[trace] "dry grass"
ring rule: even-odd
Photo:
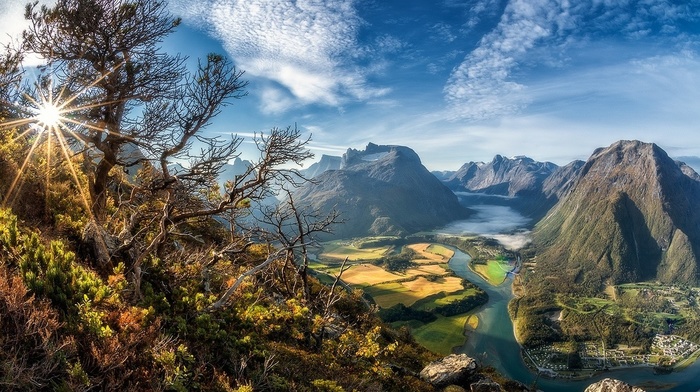
[[[414,280],[401,283],[411,291],[419,294],[420,298],[422,298],[442,292],[449,293],[459,291],[464,289],[461,278],[452,276],[447,277],[441,277],[432,282],[424,277],[419,277]]]
[[[406,270],[405,274],[408,276],[433,275],[437,276],[441,276],[451,274],[442,264],[427,264],[425,265],[421,265],[417,267]]]
[[[405,278],[407,277],[389,272],[382,268],[371,264],[358,264],[351,267],[343,273],[342,278],[347,284],[356,285],[369,286],[387,282],[391,282]]]
[[[421,264],[426,264],[445,263],[449,261],[454,254],[454,252],[443,246],[435,244],[422,243],[408,245],[407,247],[417,253],[418,257],[412,260],[414,263]]]

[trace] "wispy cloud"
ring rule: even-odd
[[[322,1],[300,0],[210,0],[199,2],[179,0],[174,3],[176,12],[183,14],[186,22],[198,24],[220,40],[227,51],[247,74],[273,81],[263,98],[263,109],[270,112],[284,111],[292,105],[291,97],[300,104],[316,104],[339,106],[350,100],[364,100],[385,94],[386,90],[371,87],[367,81],[366,71],[354,65],[354,59],[361,54],[356,35],[363,23],[356,10],[354,0],[332,0]],[[391,46],[395,42],[384,42]]]
[[[506,6],[497,26],[483,37],[476,48],[468,54],[459,66],[454,69],[444,88],[445,97],[456,118],[475,120],[488,119],[519,112],[533,102],[533,97],[528,90],[527,82],[519,80],[518,75],[526,67],[562,65],[561,59],[555,59],[572,47],[577,48],[610,32],[621,33],[625,39],[634,40],[652,35],[660,42],[672,42],[678,34],[681,21],[697,21],[700,8],[697,1],[683,5],[670,4],[667,0],[592,0],[573,2],[566,0],[511,0]],[[488,4],[485,0],[474,5]]]
[[[497,27],[482,38],[479,44],[452,73],[444,89],[447,101],[454,109],[457,117],[479,120],[519,111],[529,103],[529,97],[523,92],[525,86],[512,80],[511,73],[518,66],[518,62],[538,41],[553,34],[557,28],[557,21],[565,16],[568,8],[566,2],[561,2],[546,0],[515,0],[508,4]]]

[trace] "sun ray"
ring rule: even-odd
[[[79,190],[82,200],[86,208],[86,213],[92,215],[92,210],[90,205],[89,200],[82,186],[78,176],[69,152],[69,147],[67,146],[67,142],[64,138],[62,132],[55,132],[61,150],[67,163],[76,186]]]
[[[46,149],[46,168],[45,173],[46,179],[45,177],[46,182],[45,201],[45,205],[49,205],[50,186],[51,182],[51,134],[47,132]]]
[[[30,148],[8,190],[2,205],[14,204],[21,193],[32,157],[39,151],[38,145],[45,143],[46,156],[45,161],[46,201],[48,206],[49,190],[53,173],[52,166],[65,159],[72,178],[79,190],[80,196],[88,214],[92,213],[87,191],[82,185],[78,171],[71,157],[76,152],[72,143],[78,142],[88,149],[94,149],[88,139],[88,134],[80,132],[80,130],[89,130],[110,135],[115,135],[125,140],[134,141],[133,137],[114,132],[99,124],[78,119],[81,113],[94,108],[118,104],[124,100],[104,101],[74,105],[77,100],[126,63],[122,62],[101,75],[78,91],[66,97],[67,85],[62,85],[58,94],[54,94],[53,79],[48,79],[46,84],[37,82],[33,95],[26,93],[22,95],[28,106],[22,106],[16,102],[12,103],[6,102],[6,106],[13,107],[20,113],[25,113],[26,117],[0,123],[0,128],[17,128],[13,141],[29,136],[34,138]],[[60,150],[59,154],[54,150]]]
[[[29,151],[9,188],[8,187],[7,195],[3,203],[3,207],[7,207],[7,200],[12,197],[11,201],[9,205],[13,205],[15,201],[20,192],[21,184],[18,188],[18,183],[23,183],[24,179],[24,174],[31,158],[38,145],[40,140],[40,136],[37,136],[37,138],[32,144]],[[15,192],[15,188],[17,188],[17,192],[12,196],[13,192]]]

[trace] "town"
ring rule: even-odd
[[[700,345],[675,335],[662,335],[658,334],[653,338],[651,347],[648,352],[642,352],[641,347],[634,347],[619,345],[614,348],[603,348],[602,342],[590,342],[580,343],[574,352],[565,344],[544,345],[533,349],[523,349],[526,363],[543,375],[554,378],[578,378],[587,377],[599,371],[635,367],[654,367],[668,369],[682,365],[687,359],[690,364],[691,359],[700,355]]]

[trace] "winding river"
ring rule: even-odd
[[[529,386],[535,381],[536,375],[527,368],[520,355],[520,347],[514,337],[513,326],[507,310],[508,303],[513,297],[511,286],[512,282],[511,278],[499,286],[493,287],[468,267],[470,256],[453,247],[455,254],[449,265],[456,274],[474,283],[486,291],[489,296],[489,302],[478,311],[479,323],[476,331],[470,332],[466,344],[458,350],[477,359],[483,364],[492,366],[507,377],[521,382]],[[622,380],[633,385],[639,385],[649,391],[655,390],[652,385],[664,386],[664,390],[676,392],[700,392],[700,360],[681,372],[676,372],[666,375],[655,375],[650,368],[641,368],[609,371],[590,379],[579,381],[567,381],[542,378],[537,378],[536,388],[545,392],[582,391],[590,384],[602,378],[609,377]]]

